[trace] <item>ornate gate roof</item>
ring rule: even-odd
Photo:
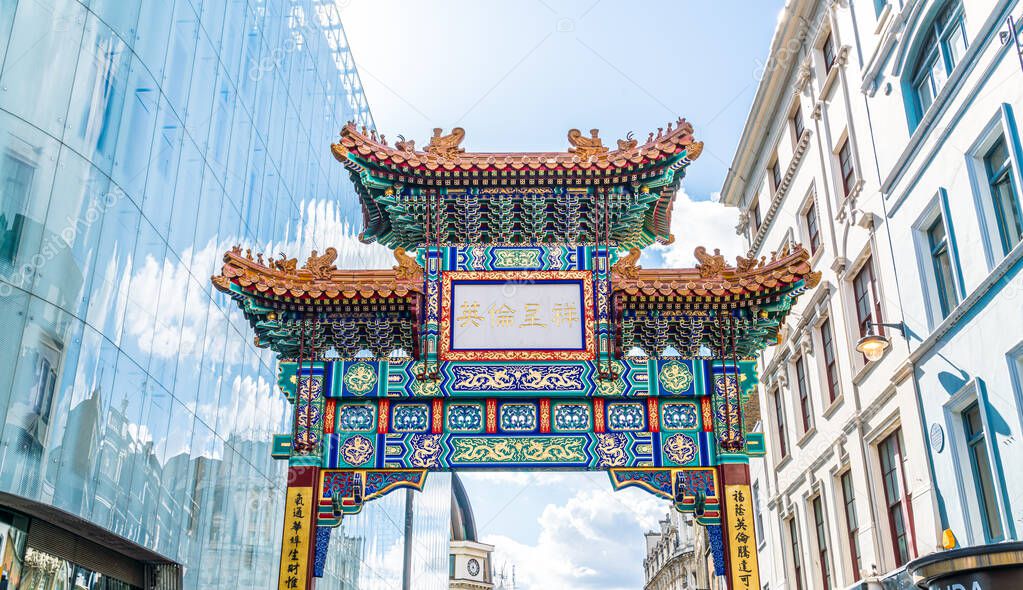
[[[630,136],[617,141],[617,149],[606,148],[596,129],[590,130],[589,137],[574,129],[568,132],[569,149],[565,152],[467,153],[461,145],[466,133],[460,127],[445,136],[439,128],[422,151],[417,150],[414,141],[401,139],[391,146],[383,135],[348,124],[342,131],[340,141],[332,146],[333,155],[350,170],[362,202],[364,219],[363,241],[378,241],[386,246],[412,248],[436,240],[445,243],[563,243],[586,242],[606,225],[609,238],[625,248],[670,241],[670,222],[673,199],[687,166],[701,154],[704,145],[693,137],[693,127],[682,118],[651,134],[643,144]],[[606,210],[599,209],[601,199],[606,200]]]

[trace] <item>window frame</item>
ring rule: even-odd
[[[803,434],[810,432],[814,427],[813,411],[811,403],[805,354],[800,354],[793,363],[796,376],[796,386],[801,418],[801,422],[803,429]]]
[[[958,296],[955,288],[948,232],[942,216],[935,218],[926,231],[927,245],[938,298],[939,308],[943,319],[948,316],[958,303]],[[936,228],[941,230],[940,238],[936,238]]]
[[[974,197],[974,202],[989,272],[1009,256],[1004,249],[995,211],[995,198],[991,191],[985,158],[999,139],[1004,139],[1008,153],[1008,160],[1012,170],[1008,173],[1015,191],[1015,206],[1018,212],[1023,212],[1023,172],[1020,167],[1023,162],[1023,149],[1016,124],[1012,106],[1003,102],[965,155]]]
[[[997,483],[992,472],[993,462],[988,447],[988,438],[983,410],[979,400],[975,400],[960,412],[964,434],[964,440],[973,478],[979,493],[978,502],[980,510],[981,521],[986,543],[998,542],[1005,539],[1005,530],[1001,520],[1000,504],[996,490]],[[975,411],[980,431],[974,431],[972,422],[968,416]],[[986,469],[979,465],[978,453],[982,453],[987,465]],[[996,535],[992,528],[993,523],[997,525],[999,531]],[[985,489],[985,475],[990,489]],[[995,510],[995,514],[990,513],[991,508]]]
[[[798,143],[806,128],[801,107],[801,103],[797,100],[790,119],[795,138],[794,140],[794,144]]]
[[[747,209],[747,214],[749,219],[751,232],[751,241],[758,234],[761,228],[762,222],[759,203],[759,195],[754,195]]]
[[[917,262],[921,283],[921,289],[930,329],[934,329],[949,316],[965,297],[960,259],[957,246],[955,229],[949,213],[947,192],[942,188],[913,224],[912,228],[917,255]],[[945,236],[939,241],[935,241],[935,230],[939,225]],[[947,274],[941,265],[942,256],[947,264]]]
[[[1023,243],[1023,209],[1020,205],[1020,193],[1013,174],[1013,162],[1007,137],[1003,134],[995,139],[982,158],[986,180],[991,199],[992,208],[994,212],[996,230],[1003,256],[1008,255],[1018,244]],[[1014,243],[1010,243],[1012,236],[1008,235],[1009,229],[1009,223],[1006,217],[1007,212],[1001,204],[1002,191],[997,191],[995,186],[1006,185],[1009,191],[1009,212],[1014,214],[1013,223],[1016,235]],[[1006,153],[1005,160],[994,169],[990,158],[999,146],[1003,147]]]
[[[864,337],[868,332],[866,325],[869,321],[873,325],[879,335],[885,335],[885,330],[883,325],[884,318],[880,303],[876,272],[873,266],[873,253],[867,255],[864,261],[853,274],[850,280],[852,284],[853,298],[853,303],[856,314],[858,337]],[[867,283],[868,290],[863,294],[869,296],[871,305],[868,315],[864,316],[860,303],[861,299],[858,286],[859,280],[865,271],[869,276]]]
[[[969,435],[964,419],[966,412],[973,406],[977,406],[984,435],[983,443],[989,465],[993,494],[990,499],[993,503],[1003,539],[1014,538],[1016,534],[1011,514],[1011,506],[1006,496],[1008,492],[1001,476],[1004,466],[999,447],[991,433],[996,431],[991,425],[989,413],[989,397],[984,379],[974,378],[965,384],[943,404],[945,424],[950,450],[950,460],[955,473],[960,506],[965,518],[966,529],[965,536],[968,544],[998,542],[998,538],[992,536],[986,520],[991,514],[986,511],[983,500],[977,492],[981,485],[969,444]],[[1023,341],[1007,353],[1007,361],[1020,363],[1017,368],[1023,368]],[[1017,372],[1010,364],[1010,373],[1014,378]]]
[[[832,588],[833,578],[830,565],[830,559],[827,538],[826,518],[825,514],[822,494],[819,493],[811,499],[811,509],[815,529],[821,580],[825,588]]]
[[[853,576],[853,583],[861,580],[862,556],[858,538],[859,528],[859,518],[856,510],[855,487],[852,477],[852,469],[847,469],[839,475],[839,485],[841,489],[843,502],[844,522],[846,529],[847,550],[849,554],[851,569]]]
[[[923,35],[923,39],[917,47],[915,59],[907,77],[908,85],[912,92],[912,103],[917,125],[928,111],[961,61],[962,54],[957,62],[950,48],[950,41],[955,32],[960,32],[965,52],[970,46],[970,40],[967,35],[965,24],[965,16],[961,1],[957,0],[949,0],[934,13],[926,27],[922,28],[918,35]],[[925,105],[921,89],[925,81],[930,95]],[[940,63],[942,77],[940,83],[934,76],[935,68]]]
[[[789,549],[791,553],[794,578],[796,582],[795,586],[795,590],[804,590],[802,559],[799,536],[798,523],[796,518],[793,514],[788,520]]]
[[[913,528],[912,501],[906,482],[904,446],[901,427],[897,427],[878,441],[875,447],[881,475],[882,493],[879,499],[884,503],[883,507],[888,525],[888,540],[891,544],[896,567],[901,567],[916,557]],[[901,551],[900,540],[905,544],[905,556]],[[893,499],[892,491],[898,491],[898,498]],[[888,468],[885,467],[886,458],[890,464]],[[891,453],[886,452],[890,447]]]
[[[821,45],[821,53],[823,58],[822,62],[824,66],[825,77],[832,71],[837,61],[837,52],[835,47],[833,31],[828,31]]]
[[[780,157],[776,154],[769,168],[769,172],[771,181],[772,196],[778,193],[782,181],[782,177],[780,167]]]
[[[851,143],[848,137],[845,137],[835,153],[838,160],[839,175],[843,192],[843,197],[848,197],[854,190],[858,176],[855,163],[853,156]]]
[[[772,394],[774,405],[774,409],[779,453],[779,460],[786,460],[789,456],[787,431],[785,426],[784,403],[780,389],[775,389]]]
[[[764,529],[764,524],[763,513],[761,505],[760,490],[760,481],[753,481],[751,487],[751,498],[753,503],[754,517],[754,523],[755,533],[754,538],[758,548],[763,546],[766,541],[766,537]]]
[[[820,250],[823,245],[823,241],[820,229],[820,221],[815,199],[812,196],[802,215],[807,232],[808,244],[810,247],[810,254],[814,255]]]
[[[822,359],[826,387],[827,387],[829,404],[835,403],[841,396],[840,376],[836,350],[834,344],[834,332],[830,316],[825,316],[817,327],[821,341]]]

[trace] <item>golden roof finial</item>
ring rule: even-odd
[[[589,138],[584,137],[579,129],[570,129],[568,132],[568,139],[571,146],[568,151],[577,155],[581,160],[586,160],[596,155],[604,154],[608,152],[608,148],[603,145],[602,141],[599,137],[599,129],[591,129]]]
[[[455,127],[449,135],[442,135],[442,128],[435,128],[429,143],[423,150],[427,153],[432,154],[442,159],[450,159],[465,151],[464,148],[459,147],[465,136],[465,130],[460,127]]]

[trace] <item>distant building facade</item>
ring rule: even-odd
[[[1023,452],[1021,381],[1023,374],[1023,213],[1019,125],[1023,99],[1023,70],[1012,42],[999,42],[1009,16],[1023,13],[1018,0],[791,0],[783,10],[751,112],[721,195],[725,204],[741,208],[740,233],[755,256],[769,256],[792,241],[808,246],[823,277],[817,289],[800,300],[784,330],[784,340],[761,357],[761,414],[768,441],[768,458],[751,466],[762,580],[770,589],[855,588],[899,583],[906,562],[941,549],[943,529],[951,529],[962,546],[1018,539],[1023,507],[1023,473],[1006,467]],[[858,340],[880,334],[889,343],[882,356],[873,362],[855,349]]]
[[[451,534],[449,564],[449,589],[454,590],[494,590],[494,567],[492,561],[494,546],[479,542],[472,507],[465,488],[457,474],[452,472],[451,517]]]
[[[703,528],[694,524],[692,517],[671,509],[663,520],[659,520],[659,529],[645,533],[646,555],[643,563],[645,578],[644,590],[708,590],[719,586],[710,584],[722,583],[723,579],[716,579],[713,575],[713,567],[706,534]]]

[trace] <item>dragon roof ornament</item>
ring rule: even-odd
[[[349,162],[349,154],[368,163],[423,174],[442,172],[507,172],[553,170],[581,170],[608,171],[623,170],[656,163],[685,153],[688,161],[695,160],[702,152],[703,143],[693,138],[693,126],[682,117],[651,134],[642,145],[629,134],[625,139],[617,140],[617,149],[611,150],[604,146],[596,128],[591,130],[589,138],[575,128],[568,132],[569,148],[564,152],[469,152],[460,146],[465,138],[465,130],[457,126],[447,135],[440,128],[436,128],[427,146],[421,151],[416,150],[415,141],[400,136],[393,146],[389,145],[385,137],[365,128],[360,131],[351,121],[342,129],[340,141],[332,146],[333,155],[344,164]]]
[[[342,271],[332,268],[331,248],[323,255],[313,255],[304,268],[296,268],[295,259],[263,260],[263,256],[235,247],[224,255],[224,265],[220,275],[212,277],[214,283],[221,291],[230,292],[232,284],[249,293],[267,298],[299,298],[311,303],[317,300],[330,300],[339,298],[400,297],[419,296],[422,292],[423,269],[404,249],[398,248],[394,253],[397,264],[389,270]],[[820,273],[811,270],[808,253],[802,246],[793,245],[760,260],[738,257],[736,266],[729,265],[720,253],[710,254],[702,247],[697,248],[696,256],[700,264],[690,269],[643,269],[637,265],[639,250],[635,249],[618,260],[612,269],[615,291],[633,296],[730,297],[760,294],[804,281],[806,288],[814,288],[820,280]]]

